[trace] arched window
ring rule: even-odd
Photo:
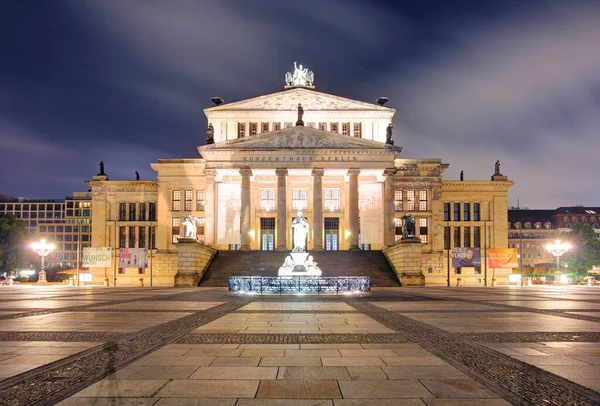
[[[564,222],[569,222],[569,217],[568,216],[564,216],[563,219]]]
[[[572,222],[577,222],[577,217],[573,216],[571,218]]]
[[[581,219],[582,222],[587,222],[587,220],[586,216],[582,216]]]

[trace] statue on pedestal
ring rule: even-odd
[[[500,172],[500,162],[498,159],[495,164],[495,171],[494,176],[502,176],[502,174]]]
[[[314,80],[314,73],[301,65],[297,65],[296,60],[294,63],[294,69],[293,73],[288,71],[285,76],[285,80],[286,86],[296,87],[308,87],[313,86]]]
[[[209,125],[207,129],[207,145],[210,144],[214,144],[214,128],[211,122]]]
[[[298,119],[296,123],[296,126],[304,126],[303,117],[304,111],[302,105],[299,103],[297,107],[298,115]]]
[[[306,239],[308,234],[309,228],[309,224],[307,220],[302,217],[302,212],[298,210],[297,217],[292,221],[293,237],[294,246],[292,252],[306,252]]]
[[[394,143],[394,141],[392,139],[392,133],[393,127],[392,123],[389,123],[388,127],[386,129],[386,144],[393,145]]]
[[[402,216],[403,223],[402,236],[403,239],[414,238],[415,236],[415,218],[413,218],[411,214],[407,215]]]
[[[197,225],[200,221],[200,218],[191,216],[192,215],[188,215],[182,223],[184,227],[184,238],[191,238],[196,239],[197,237]]]
[[[100,161],[99,165],[100,171],[97,176],[106,176],[106,175],[104,171],[104,165],[103,161]]]

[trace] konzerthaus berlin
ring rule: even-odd
[[[237,102],[221,104],[221,99],[212,100],[218,105],[204,110],[208,123],[208,143],[198,147],[199,157],[192,159],[161,159],[150,165],[157,173],[157,181],[110,180],[103,171],[86,183],[92,188],[92,239],[94,247],[152,248],[151,266],[154,285],[195,284],[217,250],[292,250],[291,222],[299,210],[310,225],[307,244],[308,252],[344,250],[382,250],[403,284],[447,285],[450,249],[456,247],[507,248],[508,189],[513,183],[497,171],[490,180],[463,181],[443,180],[443,172],[449,166],[438,159],[403,159],[400,147],[393,144],[390,125],[396,110],[384,106],[385,100],[369,103],[315,91],[311,76],[298,79],[296,73],[286,75],[286,90]],[[150,282],[150,269],[117,268],[115,261],[110,268],[91,268],[92,284],[116,279],[119,286]],[[482,285],[495,279],[500,284],[508,283],[510,269],[450,268],[450,283],[455,286],[457,277],[465,284]],[[421,240],[418,244],[402,244],[402,218],[410,214],[416,219],[415,235]],[[189,217],[196,226],[194,243],[179,241],[184,235],[183,222]],[[276,277],[275,269],[266,273]]]

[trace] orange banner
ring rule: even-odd
[[[490,268],[514,268],[518,267],[518,254],[517,249],[499,249],[490,248],[488,251],[488,262]]]

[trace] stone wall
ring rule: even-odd
[[[402,286],[419,286],[425,284],[425,279],[422,272],[422,244],[418,241],[400,242],[383,250],[383,252],[395,273]]]
[[[211,247],[199,243],[194,239],[180,239],[177,245],[178,252],[177,255],[177,272],[174,279],[174,286],[197,286],[199,282],[202,278],[217,250]]]

